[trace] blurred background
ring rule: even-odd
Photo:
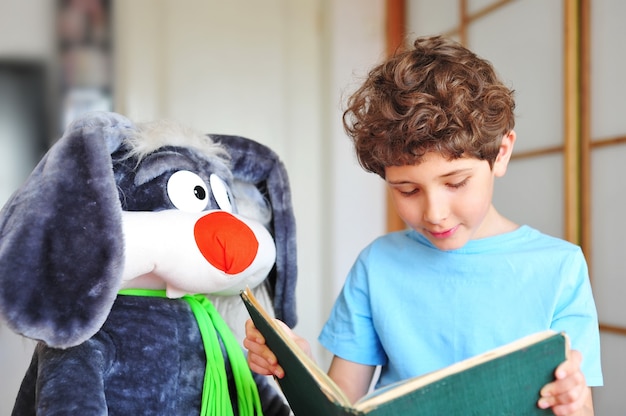
[[[48,147],[59,138],[68,122],[86,110],[113,110],[137,122],[171,117],[204,132],[243,135],[267,144],[281,156],[289,171],[298,228],[298,332],[313,343],[314,353],[325,368],[330,357],[314,342],[347,272],[359,250],[379,234],[402,227],[388,206],[383,181],[360,170],[341,125],[342,102],[372,66],[416,35],[443,33],[455,38],[493,62],[507,84],[517,91],[517,148],[508,175],[497,184],[495,207],[511,218],[581,245],[588,259],[601,320],[605,387],[595,390],[596,414],[620,414],[626,406],[626,398],[621,392],[625,377],[626,315],[621,297],[626,291],[623,236],[626,232],[621,178],[626,152],[626,120],[624,108],[626,60],[621,43],[626,37],[626,29],[619,19],[626,14],[626,3],[616,0],[277,0],[256,1],[246,0],[0,0],[0,204],[19,186]],[[0,415],[9,413],[34,344],[17,336],[0,323]]]

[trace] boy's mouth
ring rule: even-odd
[[[427,230],[428,233],[433,237],[437,239],[442,239],[450,237],[454,234],[459,227],[459,225],[458,225],[454,227],[443,231],[439,231]]]

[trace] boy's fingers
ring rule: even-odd
[[[260,363],[260,360],[266,361],[270,365],[274,365],[277,363],[277,359],[271,350],[264,344],[260,344],[253,339],[245,338],[243,341],[243,345],[248,351],[248,357],[259,357],[258,363]]]
[[[248,363],[250,367],[253,371],[267,375],[273,373],[273,367],[276,366],[271,364],[260,355],[251,353],[248,356]]]
[[[541,392],[542,397],[547,398],[551,398],[557,403],[566,403],[576,401],[579,397],[584,396],[583,391],[587,387],[582,384],[567,380],[567,384],[556,383],[548,389],[543,390]]]
[[[567,360],[558,366],[555,372],[555,376],[557,380],[563,379],[567,377],[571,374],[580,371],[580,367],[582,360],[582,356],[579,351],[575,350],[571,350]]]
[[[581,404],[585,399],[585,394],[578,388],[569,390],[561,394],[557,394],[548,396],[542,396],[538,402],[538,407],[543,408],[541,409],[551,408],[555,414],[568,414],[568,411],[579,408]]]
[[[264,344],[265,343],[265,339],[264,338],[260,332],[254,325],[253,321],[251,319],[247,319],[245,323],[245,329],[246,337],[260,344]]]
[[[246,336],[243,340],[243,346],[248,350],[247,359],[250,369],[256,373],[263,375],[273,375],[279,378],[284,377],[284,371],[278,364],[275,356],[271,350],[265,344],[265,339],[257,329],[249,318],[245,324]]]
[[[544,399],[543,397],[540,401],[540,406],[541,408],[551,407],[552,412],[556,415],[568,415],[584,407],[584,403],[586,402],[589,389],[586,388],[586,391],[579,392],[578,394],[565,394],[551,398],[545,402],[551,405],[543,407],[541,403]]]
[[[259,374],[266,375],[273,375],[281,379],[284,375],[284,370],[276,363],[272,364],[266,360],[263,356],[256,354],[248,354],[248,363],[251,370]]]
[[[538,406],[543,409],[551,407],[555,415],[567,414],[574,410],[580,408],[586,399],[588,388],[586,385],[585,378],[580,369],[580,365],[582,361],[582,356],[578,351],[572,350],[567,360],[556,368],[555,373],[555,381],[547,384],[540,391],[541,398],[538,402]]]
[[[272,353],[268,350],[266,346],[255,343],[246,338],[243,342],[244,347],[248,350],[247,359],[249,366],[254,372],[265,375],[269,375],[274,373],[274,368],[276,365],[275,358]]]
[[[582,354],[577,350],[571,350],[567,361],[569,361],[573,363],[575,363],[576,367],[579,367],[582,362]]]

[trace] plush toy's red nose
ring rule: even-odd
[[[215,267],[229,274],[236,274],[245,270],[253,261],[257,253],[259,244],[252,230],[245,224],[229,213],[222,211],[217,211],[204,216],[197,221],[194,228],[194,234],[197,245],[204,257]]]

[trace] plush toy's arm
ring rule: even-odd
[[[78,408],[81,415],[104,415],[108,414],[104,385],[104,376],[105,370],[108,366],[107,350],[100,345],[96,346],[93,341],[87,341],[79,346],[64,350],[49,348],[40,342],[36,347],[31,364],[22,383],[13,411],[13,415],[61,415],[74,414]]]

